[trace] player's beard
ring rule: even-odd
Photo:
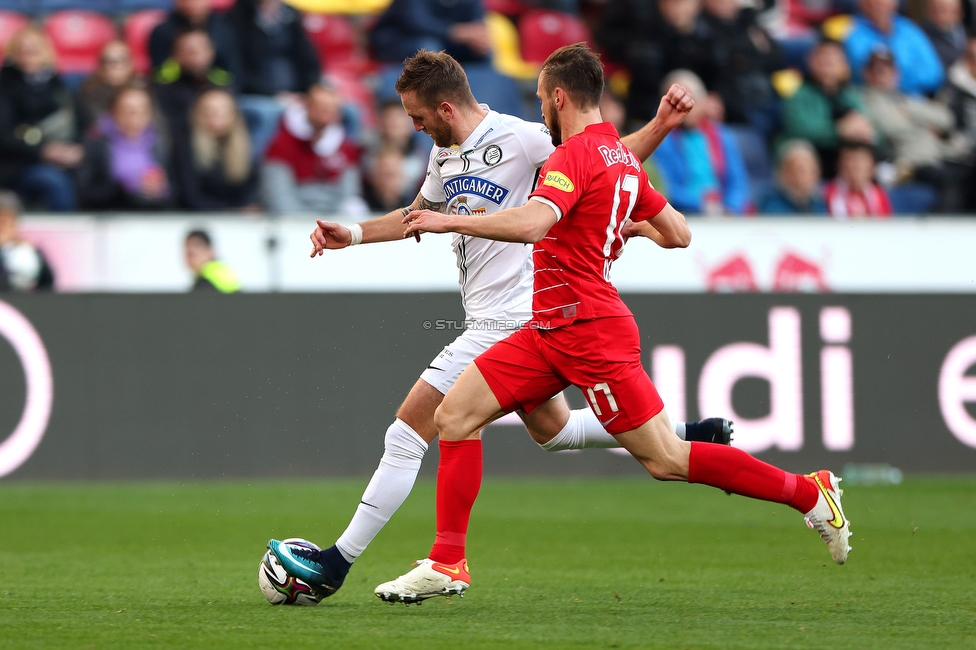
[[[555,147],[560,146],[562,142],[558,111],[550,105],[550,107],[545,117],[546,117],[547,127],[549,128],[552,142]]]
[[[455,144],[453,134],[449,123],[437,117],[436,124],[431,124],[425,125],[425,129],[437,147],[446,148]]]

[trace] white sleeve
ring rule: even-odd
[[[542,123],[523,122],[523,128],[519,130],[519,136],[529,160],[534,168],[541,168],[551,154],[555,150],[549,129]]]
[[[440,173],[440,166],[436,164],[435,159],[436,154],[441,150],[439,147],[435,146],[431,148],[425,180],[419,192],[424,198],[432,203],[442,203],[446,202],[446,196],[443,189],[443,182]]]

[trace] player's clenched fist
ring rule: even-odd
[[[681,124],[693,108],[695,104],[692,94],[683,86],[679,84],[672,84],[665,95],[662,97],[657,114],[658,118],[662,120],[667,127],[674,128]]]
[[[350,245],[352,241],[351,233],[348,228],[337,223],[317,220],[317,226],[310,235],[310,239],[313,245],[313,249],[310,257],[314,257],[322,254],[325,249],[338,249],[346,247]]]

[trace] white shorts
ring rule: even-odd
[[[497,342],[506,338],[516,330],[509,329],[467,329],[451,343],[443,349],[424,371],[420,378],[443,394],[447,393],[457,380],[461,373],[481,354]]]

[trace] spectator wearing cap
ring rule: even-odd
[[[873,146],[864,143],[850,142],[841,145],[838,157],[836,177],[827,183],[824,191],[828,212],[835,219],[888,218],[893,214],[889,197],[883,188],[874,181],[876,161]]]
[[[213,12],[212,0],[174,0],[173,7],[165,20],[154,28],[150,35],[148,49],[153,68],[159,69],[172,56],[176,39],[179,34],[191,29],[203,30],[209,36],[214,52],[214,66],[226,71],[235,79],[239,78],[241,70],[237,41],[232,28],[224,15]]]
[[[960,209],[962,185],[968,175],[968,169],[953,162],[967,156],[969,152],[964,138],[955,131],[955,118],[946,104],[923,97],[908,95],[898,89],[898,74],[895,60],[887,49],[879,47],[871,55],[863,73],[865,84],[863,94],[866,107],[891,151],[898,174],[897,180],[920,182],[933,188],[939,198],[936,208],[940,211],[954,211]]]
[[[369,39],[375,58],[382,62],[399,64],[419,50],[445,51],[461,63],[489,62],[490,43],[484,18],[485,12],[482,0],[393,0],[369,33]]]
[[[781,148],[775,188],[760,202],[760,212],[768,214],[826,214],[827,210],[821,186],[821,173],[816,151],[810,143],[804,140],[795,139],[785,142]]]
[[[897,65],[900,79],[899,88],[907,94],[933,94],[939,90],[944,80],[944,72],[941,60],[927,35],[911,19],[897,14],[897,0],[860,0],[859,5],[860,12],[855,16],[852,28],[845,41],[845,46],[856,81],[860,81],[860,74],[864,69],[871,54],[878,46],[885,46],[893,55]]]
[[[17,226],[17,221],[21,212],[21,204],[16,194],[10,191],[0,190],[0,291],[39,291],[52,289],[54,284],[54,275],[43,253],[20,235]]]
[[[368,209],[361,197],[360,148],[349,136],[342,122],[341,97],[334,88],[316,85],[309,90],[303,102],[289,107],[283,115],[279,129],[267,152],[262,166],[260,183],[262,202],[267,209],[275,213],[298,213],[313,212],[355,215],[366,213]]]

